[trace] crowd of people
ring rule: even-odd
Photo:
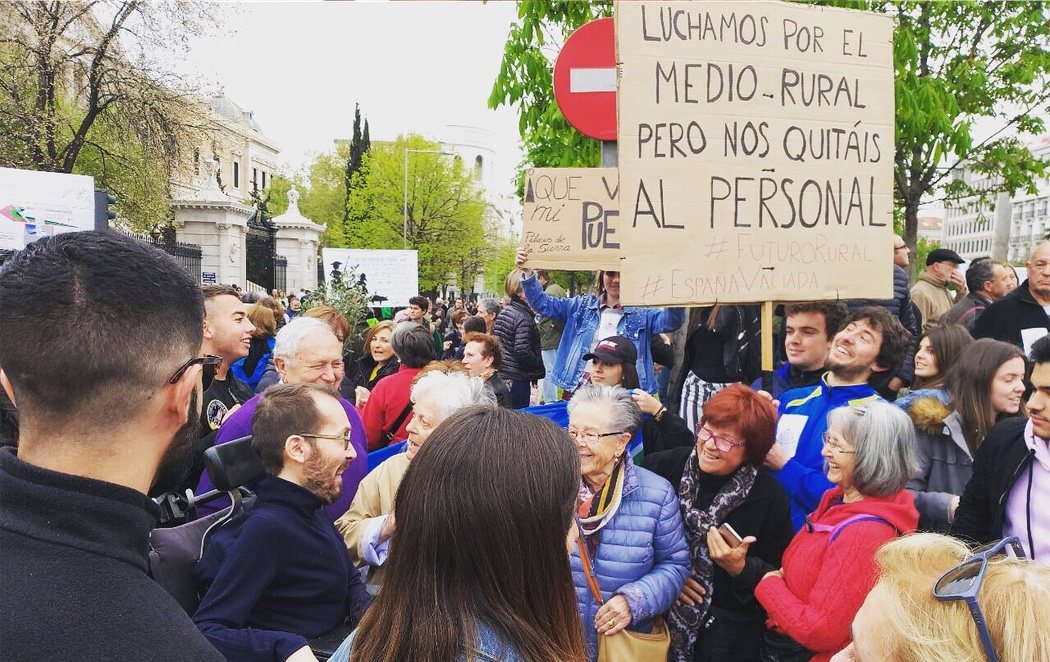
[[[0,622],[0,656],[9,660],[96,659],[303,661],[505,660],[509,662],[892,660],[1049,660],[1050,647],[1050,516],[1038,506],[1050,500],[1050,242],[1034,249],[1019,286],[1009,265],[975,259],[963,275],[958,254],[937,248],[913,288],[899,280],[910,254],[898,237],[893,249],[895,296],[887,301],[796,302],[784,306],[776,338],[783,364],[765,375],[758,361],[761,331],[755,306],[722,304],[694,309],[623,306],[619,272],[598,271],[594,292],[569,297],[521,251],[504,284],[504,301],[414,298],[384,321],[348,319],[318,295],[246,297],[230,286],[199,285],[167,255],[135,239],[105,231],[64,234],[34,242],[0,269],[0,584],[12,598]],[[153,579],[151,539],[160,526],[188,534],[209,527],[188,574],[197,598],[189,609]],[[232,507],[206,457],[243,443],[259,466]],[[164,518],[158,503],[182,493],[191,507],[182,517]]]

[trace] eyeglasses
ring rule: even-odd
[[[906,245],[902,245],[904,246],[894,247],[894,251],[910,250],[908,249],[910,248]]]
[[[716,448],[722,453],[730,452],[736,447],[744,445],[744,442],[738,442],[727,436],[715,434],[705,426],[700,426],[697,430],[696,437],[699,442],[706,445],[708,442],[713,440]]]
[[[297,433],[297,435],[306,438],[326,439],[341,442],[344,450],[349,449],[351,442],[351,431],[348,427],[345,432],[333,435],[301,433]]]
[[[834,452],[846,454],[851,454],[856,452],[855,450],[844,445],[832,437],[830,432],[825,431],[822,436],[824,446],[828,447]]]
[[[618,431],[602,433],[591,431],[582,431],[569,428],[568,432],[569,436],[575,441],[582,441],[589,445],[595,444],[603,437],[623,434],[625,431]]]
[[[179,368],[168,380],[170,384],[175,384],[190,367],[197,364],[202,364],[202,382],[203,390],[207,391],[213,381],[215,374],[215,369],[222,361],[221,357],[213,355],[205,355],[190,359]]]
[[[965,601],[979,633],[988,662],[998,662],[997,653],[992,643],[990,633],[987,627],[983,613],[976,598],[983,583],[990,558],[998,554],[1007,554],[1012,551],[1015,558],[1024,559],[1025,555],[1019,540],[1015,535],[1002,540],[976,548],[968,559],[943,574],[934,585],[933,594],[938,601]]]

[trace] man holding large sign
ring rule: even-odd
[[[621,192],[621,233],[626,250],[622,266],[625,303],[652,305],[890,297],[892,285],[891,265],[882,258],[892,239],[893,97],[892,21],[889,16],[776,2],[618,2],[616,28],[618,60],[621,64],[618,137]]]

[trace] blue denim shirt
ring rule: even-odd
[[[590,350],[594,334],[600,323],[600,305],[597,295],[583,295],[571,298],[552,297],[545,294],[535,275],[522,281],[525,297],[535,312],[565,325],[557,351],[553,370],[548,376],[557,386],[570,391],[576,390],[581,384],[585,363],[581,358]],[[617,334],[629,338],[635,345],[638,355],[636,366],[641,388],[654,394],[659,386],[654,377],[650,342],[652,334],[675,331],[685,320],[685,308],[656,308],[624,307],[617,328]]]
[[[522,658],[518,654],[508,643],[502,641],[492,628],[482,622],[478,622],[478,629],[479,639],[476,646],[472,652],[476,661],[481,662],[522,662]],[[356,630],[354,630],[333,654],[329,659],[329,662],[351,662],[350,653]],[[467,659],[465,651],[457,658],[457,662],[463,662]]]

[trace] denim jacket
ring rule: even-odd
[[[548,376],[557,386],[570,391],[576,390],[581,384],[585,363],[582,358],[591,348],[594,334],[600,324],[600,307],[598,297],[593,295],[583,295],[571,298],[550,297],[544,291],[534,275],[522,281],[525,297],[535,312],[565,325],[558,348],[553,369]],[[638,352],[637,369],[641,388],[651,393],[656,393],[658,386],[654,377],[650,341],[652,334],[674,331],[685,321],[685,308],[656,308],[624,307],[617,328],[617,334],[630,338]]]
[[[470,652],[476,662],[522,662],[522,658],[513,648],[509,642],[503,641],[499,635],[486,623],[479,621],[477,625],[478,629],[478,642]],[[356,629],[344,641],[329,659],[329,662],[351,662],[350,654],[354,638],[356,634]],[[467,662],[467,651],[465,651],[457,658],[457,662]]]

